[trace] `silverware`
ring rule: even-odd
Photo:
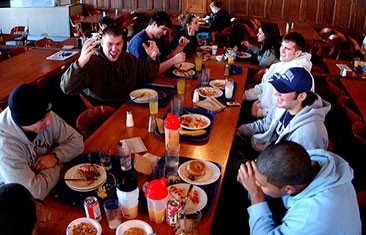
[[[151,86],[162,87],[171,88],[173,89],[177,86],[173,85],[161,84],[155,83],[150,83]]]
[[[189,187],[185,198],[183,198],[182,203],[182,207],[181,209],[184,215],[185,212],[184,209],[188,200],[190,196],[190,193],[193,188],[194,185],[192,184],[191,183]]]
[[[80,178],[66,178],[63,180],[68,181],[89,181],[96,180],[99,178],[95,177],[93,178],[88,179]]]

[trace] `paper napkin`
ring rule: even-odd
[[[143,155],[137,154],[135,154],[134,162],[134,166],[135,170],[146,175],[150,175],[152,171],[152,167],[151,167],[153,163],[157,163],[160,157],[157,156],[149,153],[147,153]]]
[[[217,112],[219,112],[223,110],[226,106],[221,103],[214,97],[209,97],[195,104],[198,105],[200,107],[204,108],[210,111]]]
[[[143,142],[141,138],[142,137],[132,137],[134,138],[125,139],[126,143],[127,142],[131,149],[131,153],[136,153],[145,152],[147,151],[146,147]]]

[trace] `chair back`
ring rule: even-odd
[[[352,132],[355,137],[366,147],[366,128],[364,123],[360,121],[356,121],[352,123]]]
[[[30,50],[28,49],[30,48],[24,47],[16,47],[14,48],[10,50],[9,49],[8,56],[10,58],[11,58],[15,56],[25,52]]]
[[[362,121],[362,119],[360,115],[355,111],[355,108],[352,102],[349,97],[345,95],[342,95],[338,97],[337,103],[341,108],[344,114],[347,119],[351,124],[357,121]]]
[[[44,37],[46,38],[43,38],[39,40],[35,41],[35,43],[34,43],[36,47],[44,47],[49,48],[47,47],[52,47],[55,43],[52,39],[48,38]]]
[[[27,39],[29,32],[29,27],[27,26],[16,26],[11,29],[10,34],[16,34],[20,36],[16,38],[12,41],[20,42],[15,44],[17,45],[26,45],[27,43]]]
[[[325,40],[332,34],[334,34],[334,30],[328,27],[326,27],[322,29],[321,30],[319,33],[320,37]]]
[[[97,14],[101,14],[101,11],[97,9],[90,9],[92,10],[88,10],[88,14],[89,16]]]
[[[122,27],[121,27],[126,34],[127,36],[128,41],[134,36],[135,30],[135,22],[137,18],[138,17],[134,17],[134,18],[129,19],[124,22],[123,21]]]
[[[329,76],[325,79],[329,90],[332,95],[337,98],[342,95],[345,95],[345,91],[339,87],[341,87],[341,86],[340,82],[334,77]]]
[[[89,108],[88,108],[79,115],[76,121],[76,126],[81,135],[83,135],[85,141],[100,125],[102,125],[116,110],[116,109],[110,106],[104,105],[99,105]]]
[[[84,18],[84,16],[77,14],[78,15],[70,16],[69,22],[70,21],[72,32],[74,36],[74,37],[78,37],[82,35],[82,29],[81,25],[80,20]]]

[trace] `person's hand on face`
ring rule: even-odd
[[[88,38],[90,39],[86,40],[82,48],[80,56],[78,59],[78,66],[81,68],[83,68],[95,51],[96,44],[95,44],[93,39],[92,38]]]
[[[151,40],[148,41],[149,45],[148,47],[145,43],[142,44],[147,54],[155,61],[158,56],[160,52],[158,47],[157,46],[155,41]]]
[[[242,164],[241,164],[237,177],[237,181],[247,190],[251,197],[252,205],[254,201],[255,202],[265,201],[264,194],[260,186],[257,185],[256,180],[255,173],[256,169],[256,165],[255,161],[248,161]]]

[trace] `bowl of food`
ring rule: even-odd
[[[66,235],[82,235],[80,234],[87,235],[101,235],[102,233],[102,228],[99,222],[93,219],[92,219],[84,217],[83,218],[79,218],[74,220],[67,226],[66,231]]]
[[[151,226],[147,223],[141,220],[128,220],[118,226],[116,230],[116,235],[145,235],[153,233],[153,230]]]

